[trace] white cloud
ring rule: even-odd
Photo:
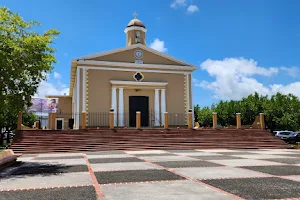
[[[150,48],[152,48],[158,51],[162,52],[166,52],[167,50],[167,48],[165,46],[164,41],[159,40],[161,39],[156,38],[150,45]]]
[[[285,94],[287,94],[291,93],[299,97],[300,97],[300,82],[295,82],[287,85],[277,84],[275,84],[270,86],[271,88],[272,93],[274,94],[278,92]]]
[[[61,74],[57,72],[54,72],[54,78],[56,79],[60,79],[61,78]]]
[[[227,99],[238,100],[251,94],[257,92],[263,95],[271,95],[280,92],[285,94],[292,93],[300,97],[300,90],[298,89],[300,86],[300,82],[290,83],[292,84],[286,85],[277,84],[271,85],[265,85],[257,80],[253,77],[258,75],[266,77],[270,77],[275,74],[279,72],[279,68],[267,68],[258,66],[256,62],[252,59],[236,58],[227,58],[223,60],[206,60],[200,65],[202,69],[208,72],[211,77],[215,77],[215,81],[210,82],[204,81],[200,83],[195,83],[195,85],[200,87],[205,88],[214,92],[214,97],[218,99]]]
[[[300,71],[298,67],[281,67],[280,69],[287,72],[289,76],[294,77],[294,78],[298,77],[298,75]]]
[[[199,10],[199,8],[195,5],[191,5],[187,8],[187,12],[191,14],[195,12],[198,12]]]
[[[171,9],[172,8],[182,7],[186,5],[186,0],[174,0],[170,5]]]
[[[43,98],[48,95],[65,95],[63,94],[69,95],[69,88],[64,84],[63,84],[59,81],[56,82],[56,84],[53,84],[48,81],[42,81],[39,86],[37,92],[34,96],[35,97]]]

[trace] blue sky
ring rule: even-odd
[[[0,0],[0,6],[5,6],[18,13],[26,20],[37,20],[43,25],[38,31],[54,28],[62,32],[55,42],[57,63],[47,82],[43,82],[39,90],[39,97],[47,94],[62,94],[68,91],[71,59],[81,56],[126,46],[124,29],[129,21],[133,18],[132,14],[135,10],[139,14],[138,18],[147,26],[147,44],[156,49],[200,67],[194,74],[193,92],[194,96],[194,103],[205,106],[223,99],[239,99],[255,91],[270,95],[276,92],[293,93],[300,97],[300,24],[300,1],[294,0],[253,0],[249,1],[233,0],[138,0],[116,0],[112,1],[96,0],[53,0],[49,1],[31,0],[22,1],[18,0]]]

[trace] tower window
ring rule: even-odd
[[[135,41],[136,45],[138,43],[140,43],[140,32],[138,30],[136,33]]]

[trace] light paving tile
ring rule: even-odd
[[[89,173],[87,172],[83,172],[79,173],[68,173],[53,175],[46,175],[24,176],[15,176],[9,177],[5,179],[0,179],[0,190],[18,189],[25,188],[40,188],[49,187],[66,186],[85,185],[92,184],[92,181]]]
[[[266,174],[265,174],[248,170],[230,167],[208,167],[200,168],[202,167],[199,167],[195,168],[172,168],[172,170],[182,175],[195,179],[210,179],[231,178],[237,178],[256,177],[264,177],[271,176]]]
[[[64,157],[77,156],[82,156],[85,154],[81,153],[49,153],[45,154],[40,154],[36,157],[62,157],[66,156]]]
[[[273,165],[284,165],[283,163],[279,163],[275,162],[261,160],[249,159],[234,159],[230,160],[210,160],[210,162],[218,163],[219,164],[229,166],[256,166]]]
[[[31,160],[35,157],[19,157],[18,156],[17,161],[26,162]]]
[[[133,157],[132,155],[124,154],[109,154],[107,155],[86,155],[88,159],[92,159],[105,158],[122,158]]]
[[[267,154],[276,155],[285,154],[285,155],[289,154],[293,155],[296,154],[294,155],[299,155],[299,152],[295,151],[287,151],[283,149],[284,150],[273,150],[272,152],[272,150],[260,152],[260,154]]]
[[[130,170],[138,170],[157,169],[161,169],[161,167],[148,163],[142,162],[129,162],[125,163],[103,163],[91,164],[92,169],[94,172],[99,171],[113,171]]]
[[[196,159],[191,158],[182,156],[178,156],[174,155],[175,156],[159,156],[143,157],[138,157],[141,159],[146,160],[152,162],[156,162],[171,161],[181,161],[196,160]]]
[[[224,149],[213,149],[199,150],[196,149],[196,151],[203,152],[217,153],[220,152],[239,152],[239,150]]]
[[[210,152],[187,152],[185,153],[177,153],[175,154],[186,156],[216,156],[221,155],[216,153]]]
[[[173,182],[166,182],[144,183],[130,184],[110,185],[106,185],[100,186],[106,198],[110,200],[137,200],[141,199],[146,200],[153,200],[151,199],[159,200],[163,200],[167,199],[178,200],[186,199],[191,200],[213,200],[217,199],[228,200],[235,199],[228,195],[214,190],[210,188],[200,184],[190,181],[175,181]]]
[[[250,159],[265,159],[280,158],[286,158],[286,156],[279,155],[265,154],[257,154],[259,155],[253,154],[250,154],[246,155],[231,155],[231,156],[243,158]]]
[[[166,151],[160,150],[142,150],[138,151],[125,151],[126,153],[131,154],[159,154],[168,153]]]

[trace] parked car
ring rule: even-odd
[[[276,131],[278,132],[274,135],[278,137],[279,137],[284,140],[289,139],[287,138],[293,137],[297,135],[298,134],[292,131]]]
[[[288,142],[291,143],[299,143],[300,141],[300,132],[295,132],[295,135],[285,140]]]

